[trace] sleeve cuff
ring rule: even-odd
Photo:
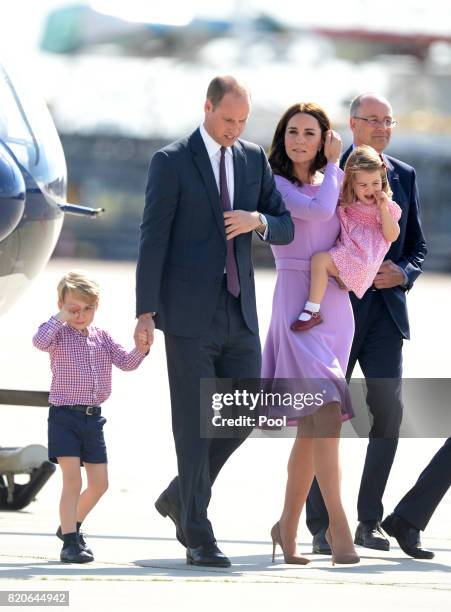
[[[344,176],[344,171],[340,168],[339,164],[338,164],[331,162],[327,162],[326,166],[326,170],[329,169],[334,170],[339,178]]]
[[[266,217],[263,213],[259,213],[260,220],[262,225],[265,225],[265,229],[264,232],[256,230],[258,235],[264,240],[267,240],[269,227],[268,229],[268,223]]]
[[[404,278],[403,284],[402,282],[400,285],[401,287],[406,288],[408,287],[409,283],[409,279],[407,274],[404,269],[400,266],[398,264],[398,267],[402,273]]]
[[[56,315],[54,315],[48,320],[49,327],[56,329],[59,329],[65,325],[65,322],[59,319],[58,319]]]

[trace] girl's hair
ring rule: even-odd
[[[312,161],[310,169],[311,176],[318,170],[322,169],[326,165],[327,160],[324,154],[324,146],[325,134],[331,127],[330,121],[324,110],[319,106],[314,103],[305,103],[301,102],[293,105],[287,109],[279,121],[274,134],[268,157],[270,165],[274,173],[300,185],[301,183],[294,173],[293,163],[286,153],[285,144],[285,136],[287,125],[291,118],[299,113],[303,113],[311,115],[318,121],[321,131],[321,138],[322,146],[316,156]]]
[[[99,286],[97,282],[89,277],[83,270],[74,270],[67,273],[60,281],[57,287],[59,301],[60,299],[63,303],[68,290],[78,294],[89,303],[98,301],[100,292]]]
[[[392,193],[388,180],[385,162],[381,158],[377,151],[371,147],[366,145],[362,145],[354,148],[347,160],[344,169],[344,178],[341,191],[341,203],[346,204],[354,202],[356,198],[354,188],[354,182],[356,173],[360,171],[369,171],[367,172],[379,171],[382,181],[382,189],[391,199]]]

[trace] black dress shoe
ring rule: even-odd
[[[359,522],[355,535],[354,544],[362,546],[372,549],[385,551],[389,551],[390,547],[390,544],[383,534],[377,521],[373,521],[369,522]]]
[[[178,507],[170,501],[165,491],[160,496],[156,501],[154,505],[158,512],[164,517],[168,516],[173,521],[176,528],[176,537],[179,542],[186,548],[187,544],[185,539],[181,525],[180,511]]]
[[[60,555],[60,561],[67,563],[84,563],[91,562],[95,559],[92,554],[88,554],[85,550],[82,550],[78,541],[74,540],[63,546]]]
[[[435,557],[433,552],[422,548],[421,543],[419,530],[413,527],[406,521],[396,514],[393,513],[388,515],[381,525],[385,532],[396,539],[401,549],[409,556],[419,559],[431,559]]]
[[[190,565],[216,567],[230,567],[232,562],[224,555],[214,541],[209,543],[203,544],[196,547],[187,547],[186,554],[186,562]]]
[[[324,527],[319,530],[313,537],[312,546],[312,553],[316,554],[320,554],[331,555],[332,553],[331,549],[325,537],[326,528]]]
[[[92,551],[88,546],[84,538],[84,536],[83,532],[79,531],[77,534],[78,538],[78,541],[82,550],[86,551],[88,554],[93,555]],[[61,527],[60,525],[57,530],[56,534],[58,538],[64,541],[64,540]]]

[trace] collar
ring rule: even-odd
[[[200,133],[208,153],[210,159],[217,155],[221,148],[221,145],[214,140],[209,134],[205,128],[202,122],[199,127]],[[233,155],[231,147],[226,147],[226,155]]]
[[[382,161],[386,162],[386,156],[384,152],[380,153],[378,153],[378,154]],[[351,151],[354,150],[357,146],[353,142],[351,146]],[[370,144],[369,146],[371,146]]]
[[[67,328],[71,330],[71,333],[87,338],[91,337],[92,331],[92,325],[89,325],[86,329],[87,333],[85,334],[84,335],[83,331],[77,329],[67,324]]]

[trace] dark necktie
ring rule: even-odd
[[[240,293],[240,287],[237,264],[236,262],[234,250],[234,239],[225,241],[227,245],[226,262],[226,273],[227,289],[233,296],[238,297]],[[223,212],[232,210],[230,200],[227,184],[225,161],[225,155],[226,147],[222,146],[221,148],[220,167],[220,197]]]
[[[380,153],[379,156],[385,169],[388,170],[387,165],[383,157],[382,153]]]

